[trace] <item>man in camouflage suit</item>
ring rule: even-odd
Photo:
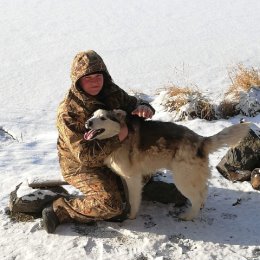
[[[43,218],[43,225],[48,233],[54,233],[57,226],[62,223],[77,221],[84,223],[99,220],[108,220],[121,215],[123,211],[123,202],[119,187],[120,179],[110,170],[103,165],[104,159],[113,151],[120,146],[120,143],[127,137],[128,131],[126,126],[122,127],[121,132],[117,136],[100,141],[98,140],[86,141],[83,137],[86,130],[85,125],[86,120],[91,117],[94,111],[101,108],[109,110],[114,109],[121,109],[133,114],[146,118],[150,118],[154,113],[154,109],[146,102],[129,95],[114,83],[101,57],[95,52],[91,50],[86,52],[81,52],[77,54],[72,63],[71,74],[72,85],[63,101],[59,104],[57,119],[57,126],[59,134],[57,145],[60,165],[63,177],[67,182],[81,191],[83,196],[69,199],[61,198],[55,200],[51,206],[44,209],[42,214]]]

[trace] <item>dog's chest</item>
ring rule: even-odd
[[[123,177],[127,177],[129,172],[127,169],[130,169],[131,166],[129,158],[129,150],[124,147],[120,147],[122,148],[119,148],[115,151],[105,158],[104,163],[105,165],[114,171],[114,172]]]

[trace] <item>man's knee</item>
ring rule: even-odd
[[[121,195],[119,191],[115,191],[112,193],[107,193],[97,194],[97,196],[94,200],[96,205],[93,207],[103,218],[104,219],[108,219],[121,215],[123,212],[123,201]]]

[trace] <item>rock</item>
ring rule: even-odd
[[[21,183],[16,186],[15,190],[10,193],[9,207],[11,216],[30,215],[36,217],[41,214],[41,212],[46,205],[50,203],[54,200],[62,196],[65,197],[69,196],[67,191],[63,187],[59,186],[55,187],[51,187],[46,189],[35,189],[29,188],[26,183]],[[26,186],[26,189],[23,188]]]
[[[258,134],[259,128],[254,130],[250,129],[248,135],[243,139],[241,141],[238,145],[234,147],[229,149],[225,156],[221,159],[220,163],[216,166],[217,170],[226,178],[232,181],[251,181],[252,171],[256,168],[260,168],[260,138]],[[253,182],[255,187],[257,186],[257,178],[255,177]]]
[[[260,190],[260,168],[257,168],[253,170],[251,174],[251,184],[254,189]]]
[[[167,204],[168,203],[173,203],[177,206],[181,206],[185,204],[187,199],[181,194],[173,183],[167,183],[162,181],[158,181],[151,178],[151,179],[144,187],[142,196],[143,200],[150,201],[154,201]]]

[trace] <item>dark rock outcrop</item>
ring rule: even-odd
[[[252,174],[252,171],[256,169],[256,168],[260,168],[260,138],[258,134],[260,131],[259,127],[257,130],[254,126],[254,130],[250,129],[248,135],[236,146],[228,150],[228,151],[217,166],[217,170],[226,178],[232,181],[250,181],[252,176],[256,176]],[[258,187],[257,180],[258,178],[254,177],[254,182],[253,188]]]

